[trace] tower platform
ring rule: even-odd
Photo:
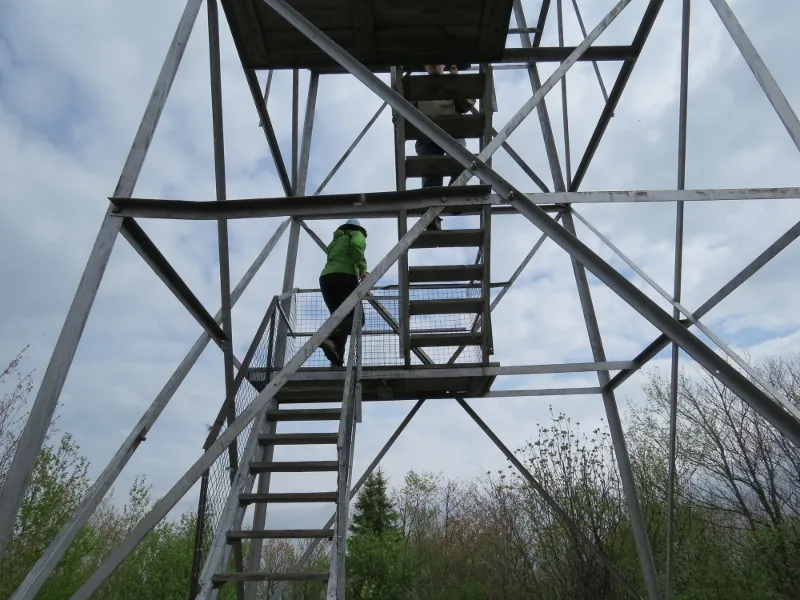
[[[480,397],[489,392],[497,375],[487,375],[480,373],[482,365],[469,365],[461,363],[456,370],[449,365],[415,365],[408,367],[362,367],[362,401],[416,400],[422,398],[441,398],[456,394],[466,397]],[[342,384],[345,378],[345,369],[303,368],[277,394],[278,403],[338,402],[342,400]],[[247,379],[259,392],[266,386],[267,370],[255,368],[248,371]],[[498,362],[488,366],[499,366]],[[473,370],[475,374],[464,374]]]
[[[514,0],[288,0],[290,5],[366,66],[378,67],[436,63],[479,63],[499,60],[503,54]],[[255,69],[324,68],[338,66],[334,61],[275,12],[261,0],[222,0],[223,6],[244,66]]]

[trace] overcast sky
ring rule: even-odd
[[[11,0],[0,5],[0,308],[0,360],[7,361],[29,343],[26,365],[41,379],[181,12],[182,0],[115,3],[87,0],[78,5],[44,0]],[[59,427],[74,434],[96,477],[197,338],[200,327],[122,237],[116,245],[61,399]],[[800,186],[798,152],[708,1],[693,2],[687,173],[687,188]],[[666,2],[581,189],[675,189],[676,181],[680,21],[679,2]],[[493,316],[496,360],[505,366],[592,360],[568,255],[547,241]],[[214,190],[205,6],[200,14],[136,189],[135,196],[211,200]],[[798,200],[687,204],[683,304],[693,310],[800,218]],[[123,498],[135,474],[145,474],[159,497],[195,460],[223,397],[222,354],[211,344],[120,478],[115,495]],[[800,318],[793,293],[800,250],[795,243],[704,319],[730,345],[755,357],[796,351],[800,342]],[[383,470],[397,486],[408,469],[440,471],[448,477],[467,478],[504,465],[501,454],[454,402],[429,401],[383,461]],[[283,195],[229,34],[223,21],[222,54],[228,193],[230,198]],[[577,206],[591,222],[667,290],[672,290],[674,204]],[[321,78],[308,184],[311,193],[382,102],[353,78],[345,75]],[[790,0],[737,0],[731,5],[792,106],[800,107],[797,71],[799,4]],[[215,222],[141,221],[144,228],[211,313],[220,303]],[[599,396],[478,400],[470,402],[511,448],[520,447],[548,417],[550,404],[592,429],[604,414]],[[390,114],[386,110],[328,187],[326,193],[394,189],[393,144]],[[608,360],[630,360],[655,337],[655,329],[611,292],[593,280],[593,293]],[[567,75],[573,172],[604,105],[591,63],[578,63]],[[233,312],[237,354],[242,358],[267,304],[280,287],[287,234]],[[523,216],[494,219],[492,273],[494,281],[506,281],[540,234]],[[412,406],[405,403],[366,404],[356,443],[356,474],[360,473]],[[231,222],[231,276],[236,283],[283,219]],[[498,107],[494,125],[498,130],[532,94],[525,71],[496,72]],[[291,157],[291,73],[276,73],[269,108],[286,161]],[[535,114],[508,141],[552,187]],[[635,0],[596,44],[629,44],[647,2]],[[325,257],[306,234],[302,234],[296,282],[314,288]],[[498,379],[496,387],[525,388],[596,385],[594,373],[575,376]],[[396,227],[391,221],[370,221],[367,257],[373,266],[396,241]],[[275,477],[276,491],[333,489],[334,476]],[[493,163],[505,177],[527,192],[537,189],[501,150]],[[314,527],[303,510],[284,507],[271,513],[273,525]],[[592,29],[615,3],[579,1],[587,28]],[[546,99],[564,165],[559,86]],[[445,264],[471,260],[466,252],[438,250],[411,259]],[[577,45],[582,39],[570,2],[565,2],[566,44]],[[618,391],[620,404],[641,398],[642,377],[634,377]],[[579,224],[579,236],[609,260],[613,254]],[[602,63],[601,72],[610,91],[619,63]],[[339,222],[310,223],[325,241]],[[553,9],[543,45],[557,45]],[[529,25],[535,22],[540,1],[525,2]],[[625,273],[663,306],[667,304],[626,268]],[[196,487],[179,507],[195,506]],[[324,521],[328,507],[308,509]],[[380,284],[397,281],[394,268]],[[542,81],[556,67],[542,65]],[[309,74],[301,74],[303,98]]]

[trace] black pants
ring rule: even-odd
[[[335,311],[359,285],[359,280],[357,276],[343,273],[331,273],[319,277],[319,282],[323,299],[331,314]],[[333,342],[340,357],[344,361],[346,357],[344,355],[347,338],[351,331],[353,325],[354,311],[351,311],[329,337]],[[366,319],[362,310],[362,328]]]
[[[415,149],[418,156],[442,156],[446,155],[445,151],[434,142],[427,138],[421,138],[415,142]],[[433,187],[439,187],[443,186],[443,176],[439,175],[427,175],[422,177],[421,188]],[[466,141],[463,139],[458,139],[459,144],[466,147]],[[450,184],[455,180],[455,177],[450,177]]]
[[[415,147],[418,156],[442,156],[446,155],[445,151],[434,142],[426,137],[416,140]],[[421,188],[434,187],[439,187],[443,186],[443,176],[439,175],[427,175],[422,177]],[[427,230],[441,230],[442,226],[442,218],[438,216],[428,225]],[[466,142],[463,138],[457,140],[462,146],[466,147]],[[450,177],[450,185],[456,178]],[[460,214],[456,212],[452,214]]]

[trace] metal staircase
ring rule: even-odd
[[[458,347],[455,356],[448,362],[452,363],[466,347],[477,347],[480,352],[480,362],[487,366],[493,351],[493,346],[490,313],[490,232],[491,208],[484,205],[480,210],[480,226],[476,229],[433,230],[424,232],[411,246],[411,250],[460,247],[477,248],[476,262],[471,265],[442,265],[408,266],[408,258],[404,256],[400,262],[400,303],[403,337],[402,346],[406,365],[410,364],[412,350],[434,347]],[[413,316],[472,315],[472,325],[470,330],[459,332],[419,332],[412,320]],[[415,298],[411,284],[424,282],[428,292],[438,289],[457,291],[444,298],[428,297]],[[407,216],[402,214],[399,220],[401,233],[406,226]]]
[[[216,598],[222,585],[233,583],[237,586],[237,600],[257,598],[257,584],[266,582],[318,581],[327,584],[327,600],[343,598],[346,537],[356,423],[361,421],[361,345],[360,315],[362,308],[360,304],[356,307],[344,380],[340,383],[341,405],[331,408],[285,408],[277,396],[254,422],[226,503],[220,519],[200,578],[198,599]],[[281,572],[263,571],[261,563],[263,541],[275,539],[320,539],[330,541],[330,568],[326,571],[293,570]],[[265,527],[267,506],[278,503],[333,503],[335,508],[332,528],[312,529],[271,529]],[[274,473],[314,473],[337,472],[336,489],[307,492],[270,492],[270,476]],[[276,322],[283,334],[291,333],[283,310],[273,310],[282,303],[276,298],[272,306],[271,329],[265,366],[267,375],[262,382],[248,378],[249,382],[258,392],[267,384],[270,371],[279,370],[284,356],[273,359],[273,345],[278,346],[278,353],[285,352],[285,337],[281,351],[281,336],[273,336]],[[273,458],[276,446],[312,447],[322,445],[336,446],[335,460],[277,461]],[[311,423],[323,421],[338,421],[338,433],[304,432],[278,433],[279,423],[299,422]],[[245,513],[250,505],[255,507],[252,528],[243,528]],[[245,360],[245,371],[249,366],[260,340],[258,335]],[[246,540],[250,545],[245,569],[242,546]]]
[[[408,101],[414,103],[428,101],[478,99],[478,107],[472,107],[470,113],[435,116],[431,117],[432,121],[457,140],[479,139],[480,151],[489,143],[492,137],[492,115],[495,110],[493,81],[491,65],[480,65],[478,73],[447,74],[436,76],[405,73],[398,67],[391,71],[391,86]],[[439,156],[406,156],[406,142],[424,137],[421,132],[396,111],[393,111],[395,146],[396,182],[398,191],[406,190],[408,178],[420,178],[431,175],[456,178],[464,169],[455,159],[447,155]],[[486,163],[491,164],[491,159]]]
[[[457,347],[456,358],[467,347],[480,347],[482,364],[487,365],[493,352],[490,319],[490,254],[491,208],[487,205],[480,209],[480,226],[476,229],[431,230],[425,232],[412,244],[411,249],[470,247],[478,249],[474,265],[409,266],[407,254],[400,257],[400,308],[402,327],[401,346],[406,366],[411,365],[411,351],[428,347]],[[439,76],[406,74],[400,69],[392,69],[391,86],[409,102],[468,99],[479,99],[478,108],[473,106],[470,113],[437,116],[430,118],[456,140],[478,139],[481,151],[490,142],[492,135],[492,115],[495,110],[492,65],[481,65],[477,73],[444,74]],[[420,139],[424,135],[395,110],[393,114],[395,145],[396,181],[398,191],[406,191],[407,179],[434,175],[456,177],[465,169],[451,156],[405,156],[406,141]],[[448,315],[470,314],[475,316],[471,331],[455,334],[451,332],[414,332],[412,317],[422,315]],[[439,298],[411,298],[410,284],[429,284],[436,286],[459,285],[465,297]],[[398,233],[401,238],[408,230],[407,213],[401,210],[398,221]],[[469,186],[463,186],[464,194],[469,195]],[[470,290],[479,289],[479,294],[472,296]]]

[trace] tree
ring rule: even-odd
[[[24,358],[24,352],[29,347],[25,346],[0,374],[0,389],[4,390],[0,399],[0,489],[3,485],[11,462],[14,456],[24,420],[27,398],[33,388],[32,372],[23,375],[20,371],[20,366]]]
[[[407,590],[409,581],[406,557],[402,543],[402,536],[397,523],[398,515],[388,494],[387,481],[382,472],[378,471],[367,478],[357,500],[350,526],[351,535],[348,541],[348,555],[346,561],[347,580],[347,597],[353,600],[370,600],[380,598],[386,600],[403,600],[408,597]]]
[[[397,521],[398,515],[393,503],[389,497],[387,489],[387,481],[380,469],[375,473],[371,474],[365,482],[356,502],[354,513],[351,521],[350,530],[354,536],[368,532],[380,536],[397,532]]]

